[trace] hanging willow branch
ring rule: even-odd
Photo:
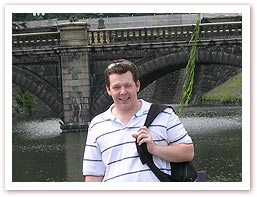
[[[191,98],[193,89],[194,79],[195,63],[196,49],[197,41],[199,33],[200,27],[200,14],[198,14],[198,17],[196,25],[194,30],[193,35],[189,43],[192,42],[192,45],[191,50],[189,54],[189,57],[188,62],[186,68],[186,76],[182,89],[180,103],[179,110],[179,114],[181,117],[182,113],[183,106],[188,104]]]

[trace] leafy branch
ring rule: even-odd
[[[189,54],[189,57],[188,62],[186,68],[186,76],[182,89],[180,101],[179,112],[180,117],[182,114],[182,112],[183,106],[188,105],[191,99],[194,82],[195,63],[196,50],[197,42],[198,37],[200,28],[200,14],[198,14],[198,17],[196,25],[194,29],[193,35],[190,41],[188,42],[191,43],[192,41],[192,45],[191,50]]]

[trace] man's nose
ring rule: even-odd
[[[120,90],[120,94],[126,94],[127,92],[126,88],[122,86]]]

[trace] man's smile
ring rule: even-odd
[[[128,97],[120,97],[119,100],[124,101],[126,101],[130,99],[129,95]]]

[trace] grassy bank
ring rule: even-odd
[[[210,91],[202,96],[202,102],[205,104],[237,104],[241,105],[242,101],[242,73],[243,72],[239,73],[230,79],[214,89]]]

